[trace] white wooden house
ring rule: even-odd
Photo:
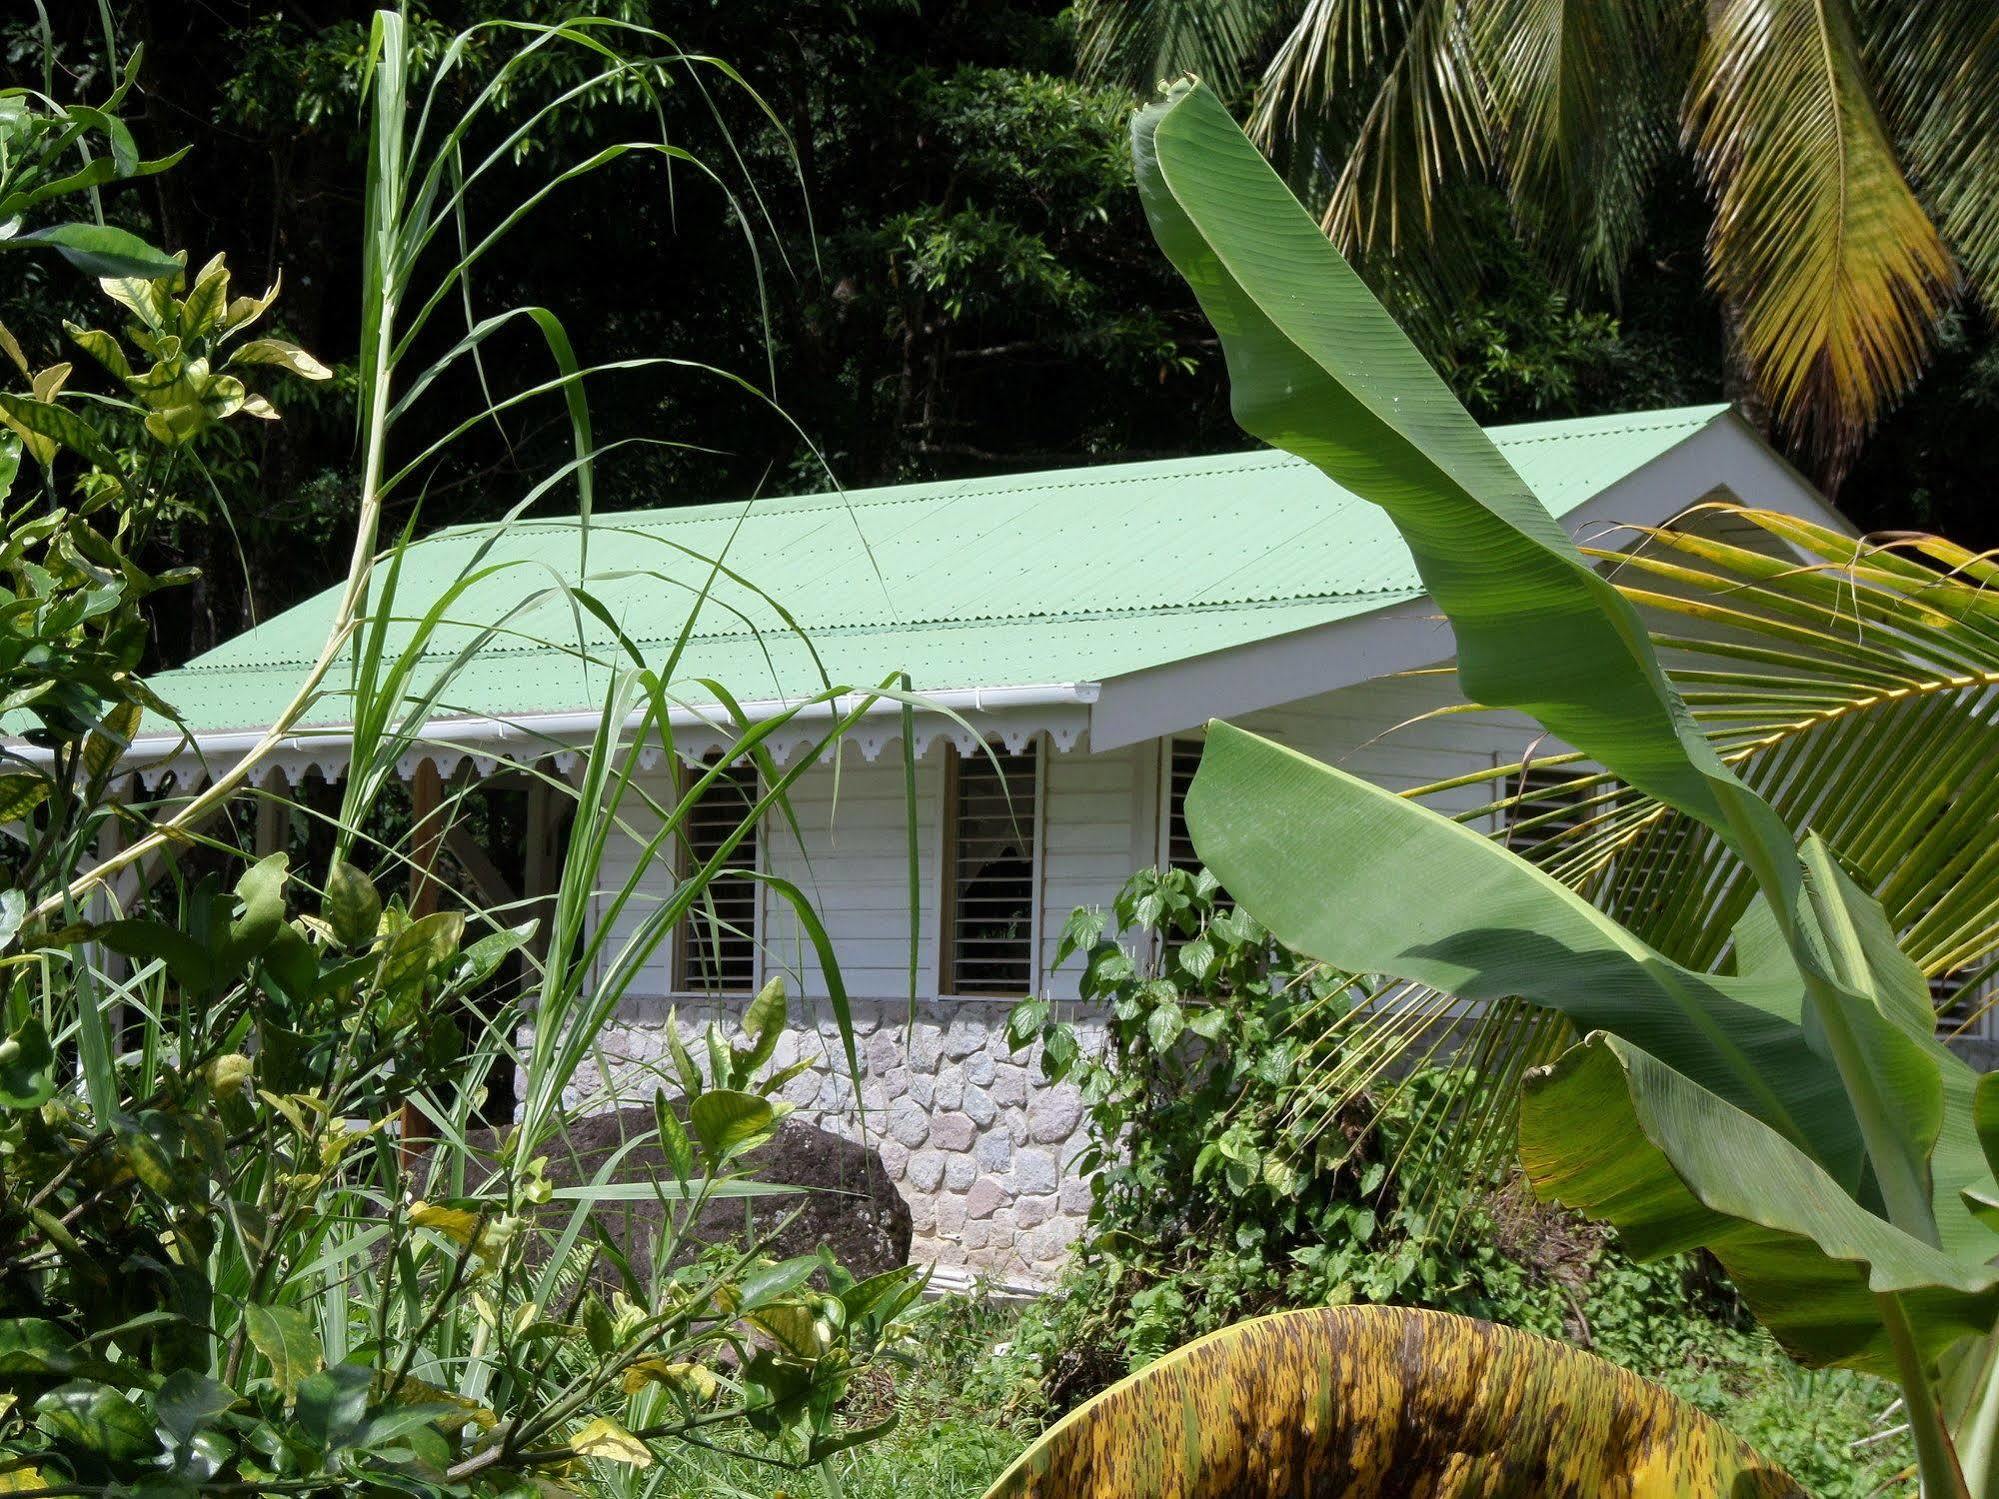
[[[734,737],[696,678],[721,680],[752,721],[831,683],[864,690],[905,671],[929,705],[914,715],[918,886],[916,1025],[906,1030],[912,931],[901,705],[885,701],[792,793],[804,846],[768,824],[738,854],[805,887],[829,931],[863,1037],[868,1128],[912,1204],[920,1255],[1027,1280],[1051,1271],[1074,1235],[1088,1192],[1064,1169],[1079,1135],[1080,1101],[1007,1052],[1000,1030],[1011,1003],[1030,992],[1073,999],[1075,978],[1051,962],[1062,923],[1077,905],[1105,905],[1135,868],[1189,856],[1179,812],[1207,719],[1225,716],[1393,787],[1420,785],[1520,758],[1534,731],[1508,714],[1425,716],[1455,693],[1450,673],[1408,674],[1451,660],[1453,644],[1386,517],[1294,459],[1265,452],[595,516],[587,547],[573,519],[444,531],[407,558],[399,611],[414,612],[461,574],[479,548],[504,568],[467,591],[432,650],[442,659],[484,622],[507,627],[458,678],[407,774],[487,772],[529,751],[569,765],[597,722],[605,673],[577,665],[578,615],[559,595],[520,608],[553,574],[581,577],[642,650],[663,657],[707,586],[680,670],[675,749],[697,761]],[[1509,426],[1492,433],[1528,485],[1574,533],[1601,546],[1628,543],[1620,524],[1663,525],[1700,500],[1728,499],[1843,525],[1819,495],[1724,407]],[[745,881],[720,898],[727,931],[687,926],[635,987],[605,1047],[612,1074],[649,1097],[663,1056],[660,1024],[670,1004],[686,1019],[733,1008],[769,974],[785,971],[808,1004],[825,993],[821,975],[785,906]],[[164,735],[135,746],[132,762],[146,777],[196,779],[239,755],[288,698],[332,608],[328,597],[308,602],[155,683],[195,729],[192,743]],[[343,773],[347,742],[334,696],[271,762],[293,784]],[[829,1123],[853,1128],[852,1086],[829,1067],[793,1083],[795,1099]],[[825,713],[804,716],[769,742],[786,762],[824,732]],[[837,1054],[826,1020],[786,1045]],[[613,656],[611,633],[583,619],[587,646]],[[1688,523],[1733,530],[1725,513],[1707,510]],[[676,871],[664,861],[646,877],[668,892]],[[685,774],[661,755],[650,775]]]

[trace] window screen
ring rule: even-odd
[[[1031,993],[1035,976],[1034,932],[1035,868],[1038,820],[1036,754],[1032,751],[990,757],[985,750],[947,762],[944,989],[950,994],[1011,996]]]
[[[1199,739],[1171,739],[1166,750],[1165,776],[1166,804],[1162,855],[1164,868],[1197,873],[1202,863],[1194,848],[1185,817],[1186,796],[1201,763],[1204,741]]]
[[[718,873],[681,923],[676,939],[674,989],[685,993],[748,994],[756,989],[758,888],[754,880]],[[681,848],[682,874],[690,874],[706,865],[749,815],[760,792],[754,765],[728,768],[714,780],[687,814]],[[758,866],[758,828],[753,824],[725,858],[720,870],[750,871]],[[703,773],[688,769],[683,785],[691,787]]]

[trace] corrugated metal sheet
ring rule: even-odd
[[[678,678],[717,678],[742,700],[805,695],[827,685],[868,685],[906,669],[919,689],[1094,681],[1374,610],[1421,595],[1412,561],[1384,514],[1287,455],[1264,452],[596,516],[586,536],[573,519],[447,530],[412,547],[405,560],[396,612],[414,616],[469,578],[427,654],[442,663],[489,625],[501,631],[455,681],[449,700],[460,711],[509,715],[585,709],[596,705],[606,674],[580,665],[577,650],[610,660],[615,638],[555,586],[580,581],[658,665],[707,589]],[[260,726],[276,715],[323,641],[335,598],[328,591],[153,682],[198,731]],[[1561,516],[1710,424],[1724,406],[1494,428],[1493,435],[1531,489]],[[336,724],[347,717],[336,692],[308,720]]]

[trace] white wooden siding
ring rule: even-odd
[[[894,1000],[906,997],[909,947],[908,876],[903,767],[892,751],[873,763],[850,750],[836,776],[831,765],[816,766],[797,781],[791,793],[803,846],[779,819],[764,830],[764,868],[804,889],[830,935],[848,992],[856,999]],[[1042,747],[1039,990],[1061,1000],[1076,997],[1076,964],[1053,965],[1062,928],[1076,906],[1107,906],[1130,873],[1157,860],[1161,816],[1161,748],[1155,740],[1100,754]],[[1242,725],[1397,790],[1457,776],[1521,756],[1538,734],[1526,718],[1506,713],[1434,715],[1431,710],[1455,700],[1455,678],[1439,675],[1380,679],[1248,716]],[[922,907],[917,959],[919,998],[937,995],[943,757],[956,751],[940,743],[918,764],[917,839]],[[763,909],[764,972],[789,974],[807,997],[826,992],[810,945],[785,900],[766,892]],[[671,950],[662,947],[631,992],[638,1001],[670,998]],[[637,845],[617,838],[605,863],[607,885],[628,874]],[[1455,795],[1454,804],[1469,808],[1490,799],[1490,792],[1473,786]],[[663,861],[651,907],[670,889]],[[628,914],[619,938],[636,926],[637,911]],[[992,1000],[998,1014],[1009,1001]]]

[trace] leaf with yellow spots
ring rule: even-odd
[[[653,1460],[650,1450],[628,1431],[609,1418],[599,1417],[589,1422],[571,1436],[569,1446],[581,1456],[614,1462],[640,1469],[650,1466]]]
[[[622,1384],[625,1394],[636,1394],[651,1384],[660,1384],[695,1401],[704,1402],[713,1398],[720,1390],[719,1380],[711,1370],[699,1364],[683,1362],[671,1362],[662,1358],[647,1358],[634,1363],[623,1373]]]
[[[1416,1494],[1432,1499],[1489,1499],[1526,1494],[1553,1499],[1805,1499],[1803,1488],[1694,1406],[1592,1355],[1524,1332],[1449,1314],[1384,1307],[1341,1307],[1279,1313],[1219,1331],[1178,1350],[1092,1399],[1055,1425],[998,1480],[986,1499],[1220,1499],[1224,1496],[1331,1495],[1360,1499]]]

